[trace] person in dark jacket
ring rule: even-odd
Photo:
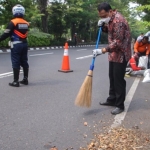
[[[117,107],[111,112],[114,115],[118,114],[124,111],[125,107],[124,104],[126,93],[126,82],[124,78],[126,69],[127,63],[131,57],[131,38],[129,26],[125,18],[116,10],[112,10],[111,6],[108,3],[104,2],[98,6],[98,12],[101,19],[98,22],[98,26],[102,26],[102,31],[108,33],[108,46],[104,48],[100,49],[97,49],[93,50],[93,56],[95,57],[98,55],[108,52],[109,66],[109,81],[110,79],[109,95],[105,102],[100,102],[100,105],[113,106]]]
[[[28,58],[28,48],[27,39],[29,24],[23,17],[25,13],[25,8],[21,5],[17,4],[19,5],[15,5],[12,9],[12,11],[14,18],[9,23],[3,34],[0,37],[0,42],[4,40],[9,37],[10,37],[11,55],[12,68],[13,68],[14,81],[11,83],[9,83],[9,85],[15,87],[19,87],[20,85],[19,83],[26,85],[28,85],[28,73],[29,69]],[[20,66],[23,67],[24,76],[23,80],[19,82],[19,78]]]

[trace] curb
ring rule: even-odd
[[[55,46],[53,47],[36,47],[32,48],[33,47],[28,48],[29,51],[44,50],[54,49],[58,49],[62,48],[63,50],[64,46]],[[77,46],[68,46],[69,48],[82,47],[90,47],[95,45],[79,45]],[[7,53],[11,52],[11,49],[0,49],[0,53]]]

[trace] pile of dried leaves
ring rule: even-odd
[[[80,150],[150,150],[150,137],[149,135],[144,133],[137,129],[126,129],[122,127],[118,127],[120,128],[115,128],[108,132],[102,134],[96,135],[95,134],[95,139],[91,141],[91,143],[86,147],[88,148],[80,148]]]

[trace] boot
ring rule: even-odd
[[[23,68],[24,76],[23,80],[19,82],[21,83],[20,84],[28,85],[28,76],[29,68]]]
[[[13,68],[14,80],[11,84],[10,82],[9,85],[15,87],[19,87],[20,86],[18,81],[19,79],[19,74],[20,70],[16,68]]]

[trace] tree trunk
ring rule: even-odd
[[[76,32],[75,23],[72,23],[71,28],[71,35],[73,41],[74,39],[74,35]]]
[[[47,8],[48,0],[37,0],[39,6],[40,12],[44,15],[41,16],[42,26],[42,31],[46,33],[48,33],[48,15]]]
[[[44,14],[44,16],[41,16],[42,26],[42,31],[46,33],[48,33],[48,15],[45,9],[44,11],[40,12]]]

